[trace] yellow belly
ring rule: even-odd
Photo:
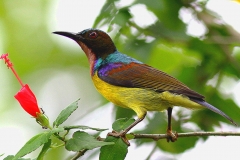
[[[137,114],[139,118],[141,118],[145,115],[147,111],[162,111],[168,108],[169,107],[177,106],[181,106],[186,108],[195,109],[203,108],[204,107],[192,101],[187,97],[180,95],[173,94],[167,91],[160,93],[150,90],[138,88],[130,88],[115,86],[107,83],[103,81],[98,77],[97,72],[96,72],[92,78],[92,79],[97,90],[107,99],[116,105],[121,107],[133,109]]]

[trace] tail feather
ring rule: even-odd
[[[229,120],[230,122],[236,126],[238,126],[230,117],[223,112],[212,105],[203,100],[191,99],[193,101],[203,106],[204,106],[214,112],[217,113],[222,116]]]

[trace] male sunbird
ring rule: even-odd
[[[78,33],[74,33],[58,31],[53,33],[67,37],[77,42],[85,53],[90,64],[90,72],[92,80],[97,90],[107,99],[116,105],[134,110],[139,118],[127,128],[119,133],[113,131],[107,135],[123,138],[128,143],[125,138],[125,134],[132,128],[144,119],[148,111],[160,111],[167,110],[168,114],[168,124],[167,128],[168,140],[175,141],[178,135],[172,132],[171,123],[171,117],[173,106],[180,106],[185,108],[194,109],[207,108],[219,114],[227,119],[235,125],[237,125],[232,119],[223,112],[205,101],[202,95],[192,90],[175,78],[165,73],[128,56],[118,51],[114,43],[108,34],[98,29],[87,29]]]

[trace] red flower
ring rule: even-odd
[[[14,96],[18,101],[24,110],[28,113],[34,117],[37,117],[37,114],[35,113],[41,113],[41,112],[38,106],[36,97],[27,84],[25,84],[18,93]]]
[[[43,128],[47,128],[51,129],[52,128],[49,124],[49,120],[48,120],[47,116],[44,115],[44,112],[43,114],[38,106],[37,101],[37,100],[34,94],[31,90],[29,86],[26,84],[24,85],[19,77],[13,67],[13,65],[10,61],[8,57],[8,54],[2,54],[0,57],[0,59],[3,59],[7,65],[7,67],[11,69],[14,74],[22,87],[18,93],[14,96],[18,101],[24,110],[35,118],[36,118],[37,123],[39,123]]]
[[[7,65],[7,67],[11,69],[14,74],[22,87],[18,93],[14,96],[18,101],[24,110],[31,115],[36,118],[37,117],[37,113],[41,113],[41,112],[38,106],[36,97],[27,84],[24,85],[19,77],[13,67],[13,65],[10,61],[8,57],[8,54],[2,54],[0,57],[0,59],[3,59]]]

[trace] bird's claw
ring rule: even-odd
[[[113,130],[113,131],[108,133],[107,136],[120,137],[129,147],[130,145],[130,144],[127,138],[126,137],[126,133],[122,131],[121,132],[117,132]]]
[[[167,136],[168,134],[167,141],[168,143],[169,141],[173,142],[177,141],[178,135],[176,132],[174,133],[173,134],[172,130],[167,130]]]

